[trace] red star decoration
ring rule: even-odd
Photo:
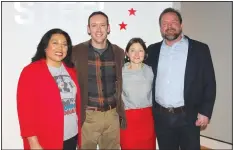
[[[119,23],[120,29],[120,30],[125,29],[126,30],[127,23],[126,25],[123,21],[120,25]]]
[[[134,15],[135,16],[136,9],[135,11],[132,7],[130,10],[128,10],[130,14],[129,13],[129,17],[130,15]]]

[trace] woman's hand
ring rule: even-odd
[[[26,138],[28,139],[30,147],[30,149],[35,150],[33,149],[38,149],[42,150],[43,149],[39,143],[39,142],[36,136],[34,136]]]

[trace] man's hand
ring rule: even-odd
[[[199,113],[198,114],[196,122],[196,126],[200,126],[201,131],[202,130],[205,130],[207,126],[209,123],[209,118]]]

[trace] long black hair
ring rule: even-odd
[[[128,43],[126,47],[125,53],[126,51],[128,53],[129,52],[129,48],[135,43],[139,43],[142,47],[144,49],[145,55],[143,62],[144,62],[148,55],[147,52],[147,48],[145,42],[140,38],[132,38]],[[129,58],[126,54],[125,57],[125,63],[130,62]]]
[[[67,43],[68,49],[66,57],[63,60],[63,61],[67,67],[72,67],[74,66],[71,60],[72,50],[72,42],[70,37],[67,32],[64,31],[58,28],[53,28],[55,29],[52,29],[46,32],[43,36],[37,47],[37,49],[36,54],[32,57],[31,61],[34,62],[41,59],[46,58],[45,50],[48,46],[49,41],[51,38],[53,34],[61,34],[65,36]]]

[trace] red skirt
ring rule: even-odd
[[[154,127],[154,123],[152,111],[152,107],[148,107],[146,108],[138,109],[134,109],[126,110],[127,128],[124,130],[121,129],[120,133],[120,137],[121,149],[156,149],[156,137]]]

